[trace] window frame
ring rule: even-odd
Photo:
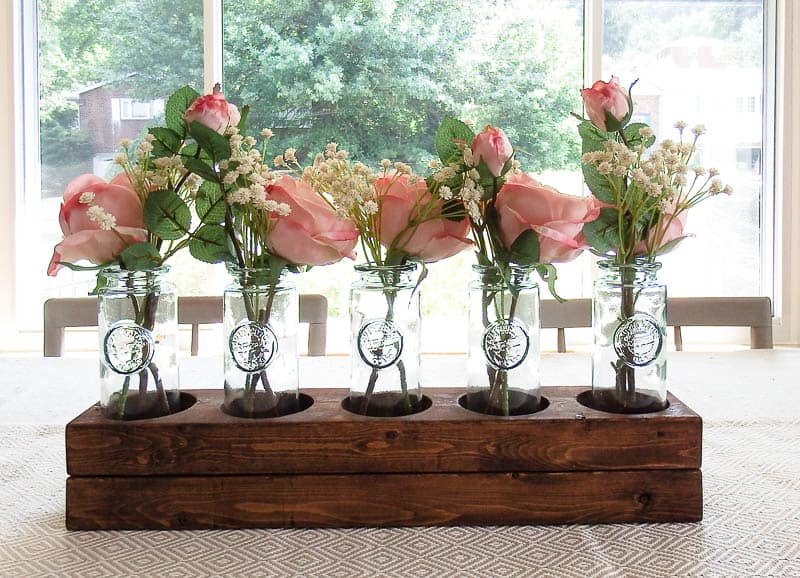
[[[786,0],[764,0],[766,48],[764,64],[763,131],[763,177],[762,212],[772,216],[772,227],[761,227],[761,247],[773,249],[762,251],[762,292],[773,297],[775,342],[800,345],[800,291],[792,290],[800,285],[800,228],[792,225],[800,222],[800,163],[788,162],[800,152],[800,62],[800,6]],[[37,3],[28,0],[6,3],[0,14],[0,27],[6,39],[0,52],[0,59],[11,72],[12,80],[0,94],[0,118],[6,114],[9,128],[0,139],[9,153],[0,162],[6,189],[15,192],[0,199],[0,228],[3,242],[0,249],[0,325],[0,351],[38,350],[42,331],[20,330],[18,310],[33,306],[26,298],[25,269],[39,270],[38,264],[27,263],[25,257],[27,226],[26,211],[30,210],[37,197],[39,176],[38,157],[38,121],[38,88],[36,58],[24,58],[36,41],[35,30]],[[208,92],[222,76],[222,0],[203,0],[204,32],[204,89]],[[584,78],[587,85],[600,77],[602,61],[602,0],[584,0]]]

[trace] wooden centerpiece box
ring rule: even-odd
[[[347,389],[303,389],[303,411],[279,418],[251,419],[233,417],[221,412],[222,390],[195,390],[182,393],[184,411],[158,419],[119,422],[102,416],[99,406],[91,407],[66,426],[67,483],[65,524],[72,530],[464,525],[647,522],[688,522],[702,519],[702,418],[670,394],[668,409],[651,414],[627,415],[605,413],[582,406],[576,398],[586,387],[542,387],[547,407],[533,415],[503,418],[474,413],[459,406],[460,389],[427,388],[430,408],[416,414],[395,419],[358,416],[341,407]]]

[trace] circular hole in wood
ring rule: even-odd
[[[223,412],[234,417],[253,419],[277,418],[305,411],[313,405],[314,401],[311,396],[301,393],[296,397],[290,394],[278,394],[277,404],[273,396],[265,392],[256,392],[251,406],[244,404],[242,400],[238,399],[227,404],[223,404],[221,408]]]
[[[531,415],[545,410],[549,405],[549,400],[543,396],[535,396],[519,390],[509,389],[509,416],[516,416]],[[504,416],[503,408],[499,404],[489,401],[489,394],[487,390],[482,390],[474,393],[465,394],[459,397],[458,402],[461,407],[471,412],[495,416]]]
[[[119,399],[112,398],[107,406],[103,408],[103,415],[108,418],[121,421],[133,421],[158,418],[176,414],[193,406],[197,401],[196,397],[190,394],[173,390],[165,392],[169,409],[168,413],[165,409],[162,399],[157,391],[150,391],[141,396],[138,392],[129,393],[124,405],[124,413],[121,417],[118,412],[120,405]]]
[[[419,397],[415,395],[411,395],[407,398],[399,392],[381,392],[383,393],[372,394],[367,401],[365,396],[347,396],[342,402],[342,408],[351,413],[373,417],[400,417],[420,413],[432,407],[432,400],[427,396],[423,395]]]
[[[625,414],[641,414],[659,412],[669,408],[669,401],[662,402],[654,396],[637,392],[634,395],[631,403],[626,406],[621,405],[612,391],[606,391],[594,392],[590,389],[579,394],[576,399],[582,405],[589,408],[608,413]]]

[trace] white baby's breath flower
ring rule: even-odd
[[[79,198],[79,203],[84,204],[90,204],[94,201],[95,195],[93,192],[82,192]]]
[[[723,189],[723,186],[719,178],[713,178],[710,184],[708,189],[710,194],[715,195],[721,193]]]
[[[476,181],[476,182],[480,180],[480,174],[477,170],[477,169],[472,168],[468,173],[469,177],[474,181]]]
[[[234,149],[241,147],[243,140],[242,136],[237,134],[233,134],[230,138],[229,142],[231,147]]]
[[[128,160],[127,155],[123,154],[124,153],[120,153],[116,155],[115,155],[113,163],[120,166],[124,166],[126,165]]]
[[[512,170],[516,170],[515,171],[520,169],[521,165],[520,161],[516,159],[515,158],[512,162]]]
[[[715,177],[719,175],[720,173],[720,171],[716,168],[713,167],[708,169],[708,173],[710,177]]]
[[[376,201],[372,200],[367,200],[363,205],[363,210],[364,214],[368,215],[372,215],[377,214],[378,210],[378,205]]]
[[[387,169],[392,166],[392,162],[388,159],[384,158],[383,160],[382,158],[379,164],[382,168]]]
[[[428,167],[433,170],[434,170],[438,169],[441,165],[440,161],[436,159],[432,159],[428,164]]]
[[[695,167],[693,170],[696,176],[698,177],[703,176],[706,172],[704,168],[702,167]]]
[[[148,133],[143,136],[143,139],[145,142],[152,143],[155,139],[154,135]]]
[[[682,131],[687,127],[687,123],[681,120],[675,122],[674,127],[680,131]]]
[[[653,136],[654,134],[653,130],[649,126],[645,126],[645,127],[640,128],[638,132],[641,137],[647,139]]]
[[[291,147],[290,147],[285,150],[284,154],[284,158],[287,163],[297,163],[296,154],[296,149]]]
[[[277,213],[281,216],[288,216],[291,212],[291,206],[286,203],[279,203],[277,210]]]
[[[602,175],[608,175],[612,173],[613,167],[611,163],[607,161],[604,161],[599,164],[597,168],[598,172]]]
[[[278,155],[274,157],[273,161],[273,165],[276,166],[286,166],[286,163],[283,155]]]
[[[132,143],[131,139],[127,138],[124,138],[119,141],[119,146],[124,149],[128,149],[131,145]]]
[[[450,200],[453,196],[453,192],[451,188],[447,186],[441,186],[439,189],[439,195],[442,199],[446,200]]]
[[[87,215],[89,219],[97,224],[101,230],[112,230],[116,225],[116,218],[111,214],[107,212],[101,206],[93,205],[87,209]]]
[[[410,166],[407,164],[399,161],[394,163],[394,167],[397,172],[401,174],[405,174],[410,175],[412,171]]]
[[[676,186],[682,186],[686,185],[687,180],[684,174],[677,174],[674,179],[674,182]]]
[[[733,189],[731,185],[727,184],[726,184],[722,190],[721,193],[725,194],[729,196],[733,194]]]
[[[694,135],[698,137],[706,132],[706,128],[704,124],[699,124],[693,127],[692,127],[691,131]]]
[[[464,147],[463,154],[464,164],[467,166],[474,166],[474,159],[472,150],[468,147]]]
[[[450,179],[456,175],[456,171],[454,168],[447,166],[449,167],[444,167],[435,173],[434,173],[433,177],[435,181],[441,183],[446,181]]]
[[[254,146],[257,142],[255,138],[251,136],[246,136],[243,141],[246,146],[250,147]]]
[[[265,201],[265,205],[264,207],[266,211],[271,212],[276,212],[278,208],[278,202],[272,199]]]
[[[261,129],[260,134],[263,138],[270,138],[274,135],[273,131],[268,128],[265,128]]]

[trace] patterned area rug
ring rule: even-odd
[[[132,575],[185,576],[236,575],[259,576],[539,576],[728,576],[733,575],[800,576],[800,421],[758,421],[705,423],[703,473],[704,477],[705,520],[697,524],[603,525],[312,530],[253,530],[185,532],[67,532],[64,527],[64,428],[37,426],[0,426],[0,576],[117,576]]]

